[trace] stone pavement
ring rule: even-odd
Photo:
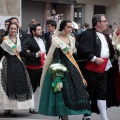
[[[17,115],[17,117],[15,118],[10,117],[6,117],[3,115],[3,111],[0,111],[0,120],[58,120],[58,117],[52,117],[36,114],[37,115],[33,114],[29,114],[27,110],[22,111],[21,109],[20,111],[16,111]],[[120,107],[118,108],[119,107],[114,107],[107,110],[109,120],[120,120]],[[69,115],[69,120],[82,120],[82,115],[71,115],[70,117]],[[91,117],[91,120],[101,120],[99,115],[95,114],[94,113]]]
[[[15,111],[17,114],[18,115],[14,118],[13,118],[10,116],[6,117],[5,115],[4,117],[3,110],[0,110],[0,120],[58,120],[58,117],[54,117],[46,116],[38,114],[31,114],[30,115],[29,110],[15,110]],[[107,111],[109,120],[120,120],[120,107],[111,107],[113,108],[109,108]],[[38,110],[39,100],[39,87],[35,94],[35,105]],[[82,115],[71,115],[70,117],[69,115],[69,120],[82,120]],[[101,120],[100,117],[101,116],[93,113],[91,117],[91,120]]]

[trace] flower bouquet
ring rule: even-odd
[[[116,52],[117,52],[119,59],[120,57],[120,44],[117,44],[115,47]]]
[[[54,88],[54,92],[56,92],[61,91],[61,90],[63,87],[62,78],[64,77],[64,73],[67,72],[67,68],[63,65],[59,63],[54,63],[49,66],[49,71],[53,78],[54,79],[52,83],[52,87]]]

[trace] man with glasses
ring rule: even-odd
[[[78,57],[83,61],[79,63],[81,69],[86,80],[88,85],[86,88],[88,92],[90,99],[92,112],[98,112],[95,108],[95,103],[93,107],[93,102],[96,103],[96,109],[97,107],[99,111],[101,116],[101,120],[108,120],[108,118],[106,112],[107,105],[106,105],[107,81],[108,77],[107,76],[108,71],[112,66],[110,59],[110,57],[113,57],[114,55],[114,51],[109,41],[102,32],[106,29],[108,23],[107,23],[105,15],[97,14],[93,16],[92,20],[92,24],[93,28],[89,30],[87,30],[80,35],[78,40],[79,44],[80,45],[76,46],[78,50]],[[84,115],[83,120],[90,120],[90,116],[86,115]]]

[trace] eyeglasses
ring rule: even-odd
[[[73,27],[71,26],[65,26],[69,29]]]
[[[108,22],[105,20],[103,21],[99,21],[102,22]]]

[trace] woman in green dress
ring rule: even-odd
[[[73,57],[72,58],[72,54],[76,52],[75,43],[75,38],[71,35],[72,27],[72,22],[68,20],[63,20],[58,23],[58,24],[55,32],[53,37],[52,38],[52,44],[48,53],[43,70],[43,72],[40,83],[40,93],[41,91],[40,99],[39,108],[38,112],[41,114],[51,116],[61,116],[61,119],[64,120],[68,120],[68,115],[88,114],[91,114],[90,108],[89,97],[85,89],[85,85],[84,82],[83,77]],[[49,70],[49,66],[53,63],[59,63],[65,66],[67,69],[68,70],[61,79],[62,83],[63,83],[63,87],[60,91],[56,92],[55,92],[53,87],[52,86],[54,79],[51,75]]]

